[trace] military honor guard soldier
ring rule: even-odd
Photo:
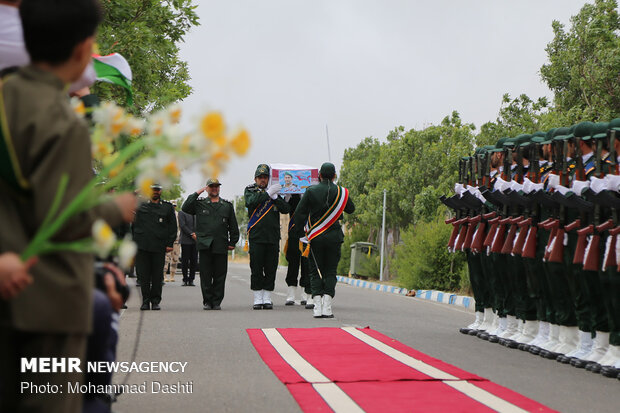
[[[332,163],[324,163],[321,167],[319,173],[319,184],[307,188],[298,205],[295,212],[295,233],[301,237],[304,233],[308,242],[302,255],[309,260],[311,291],[314,307],[313,317],[318,318],[333,318],[332,305],[337,280],[336,275],[337,266],[340,259],[340,248],[345,236],[338,221],[342,218],[343,212],[354,213],[355,207],[347,189],[333,183],[336,176],[335,167]]]
[[[271,298],[271,293],[274,289],[276,273],[279,257],[280,223],[279,214],[288,214],[291,208],[278,193],[282,187],[279,183],[268,186],[270,169],[267,164],[260,164],[255,171],[255,183],[246,187],[244,193],[245,204],[250,218],[247,228],[247,237],[249,241],[249,247],[251,278],[251,289],[254,294],[254,300],[253,309],[273,309],[273,304]]]
[[[189,196],[182,206],[182,210],[187,213],[196,216],[196,230],[197,248],[199,252],[199,261],[201,285],[203,300],[203,310],[221,310],[221,303],[224,298],[228,259],[228,251],[233,250],[239,239],[239,231],[233,204],[219,197],[221,183],[216,179],[208,179],[207,185]],[[209,197],[206,199],[197,199],[206,190]]]
[[[135,261],[136,270],[141,287],[142,301],[141,310],[160,310],[160,304],[162,297],[162,285],[164,277],[164,266],[166,253],[172,251],[177,235],[177,222],[174,208],[172,204],[161,199],[161,186],[157,184],[151,187],[153,191],[150,201],[140,205],[136,212],[135,220],[132,228],[133,238],[137,245],[138,249]]]

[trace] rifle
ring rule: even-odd
[[[462,224],[463,220],[461,217],[461,213],[460,208],[458,208],[454,205],[450,205],[446,201],[446,197],[440,198],[443,203],[455,210],[456,216],[449,219],[444,222],[447,224],[452,224],[453,226],[452,232],[448,244],[448,248],[450,251],[454,251],[456,239],[459,232],[460,225]],[[458,179],[459,183],[462,183],[464,174],[464,161],[461,157],[459,160],[459,166],[458,171],[459,177]]]
[[[600,239],[600,231],[594,231],[595,228],[599,227],[600,219],[601,207],[599,203],[595,203],[594,206],[592,235],[589,243],[586,248],[587,252],[584,257],[583,262],[583,269],[589,271],[598,271],[599,267]],[[595,156],[595,175],[598,177],[602,177],[602,164],[601,160],[602,146],[602,141],[600,138],[597,142]],[[613,222],[606,228],[611,228]]]
[[[531,209],[531,216],[527,219],[519,224],[521,231],[525,231],[525,227],[528,226],[529,228],[523,240],[518,237],[513,253],[517,253],[525,258],[530,258],[534,259],[536,255],[537,234],[538,228],[537,222],[540,214],[540,206],[537,202],[533,202]],[[530,155],[529,157],[531,165],[528,175],[530,180],[535,183],[540,183],[540,169],[539,156],[540,146],[538,143],[532,142],[530,145]]]
[[[504,203],[502,214],[505,219],[492,220],[488,222],[492,225],[491,230],[495,226],[494,236],[491,241],[491,252],[497,253],[501,253],[505,242],[505,236],[508,213],[508,207],[507,203]],[[510,145],[504,145],[504,162],[502,174],[503,179],[507,182],[511,180],[512,150]]]
[[[564,229],[562,225],[565,217],[565,206],[560,203],[559,208],[558,217],[543,225],[543,227],[551,232],[545,252],[544,260],[559,263],[563,262],[564,240]],[[567,141],[556,141],[554,151],[554,169],[560,177],[560,185],[566,182],[568,168],[568,164],[566,160],[567,145]],[[559,192],[554,192],[554,198],[558,199]]]

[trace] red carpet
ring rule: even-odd
[[[549,412],[553,410],[501,386],[420,352],[371,329],[337,328],[298,329],[247,329],[250,339],[264,361],[287,387],[304,412],[402,412],[406,411],[449,412]]]

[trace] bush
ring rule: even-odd
[[[380,275],[380,255],[376,255],[362,261],[360,267],[360,274],[366,275],[370,278],[375,279],[379,279]]]
[[[370,231],[367,226],[359,225],[354,225],[349,234],[345,234],[344,241],[341,247],[341,257],[337,269],[337,274],[346,276],[349,274],[351,258],[351,245],[355,242],[368,242]]]
[[[408,289],[433,289],[445,291],[455,291],[462,286],[461,275],[465,266],[465,257],[463,253],[448,253],[447,245],[452,229],[452,225],[446,225],[443,221],[443,216],[438,216],[433,220],[426,222],[421,222],[401,232],[403,244],[396,247],[395,256],[393,263],[398,275],[398,281],[401,286]]]

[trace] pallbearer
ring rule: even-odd
[[[320,184],[307,188],[295,212],[295,218],[296,234],[301,235],[305,232],[308,243],[302,254],[309,258],[311,290],[314,303],[314,318],[333,318],[332,301],[335,294],[335,287],[337,282],[336,271],[340,256],[340,248],[344,238],[339,221],[343,212],[353,213],[355,209],[354,202],[350,199],[348,190],[333,183],[336,176],[335,167],[332,163],[324,163],[321,167],[319,173]]]

